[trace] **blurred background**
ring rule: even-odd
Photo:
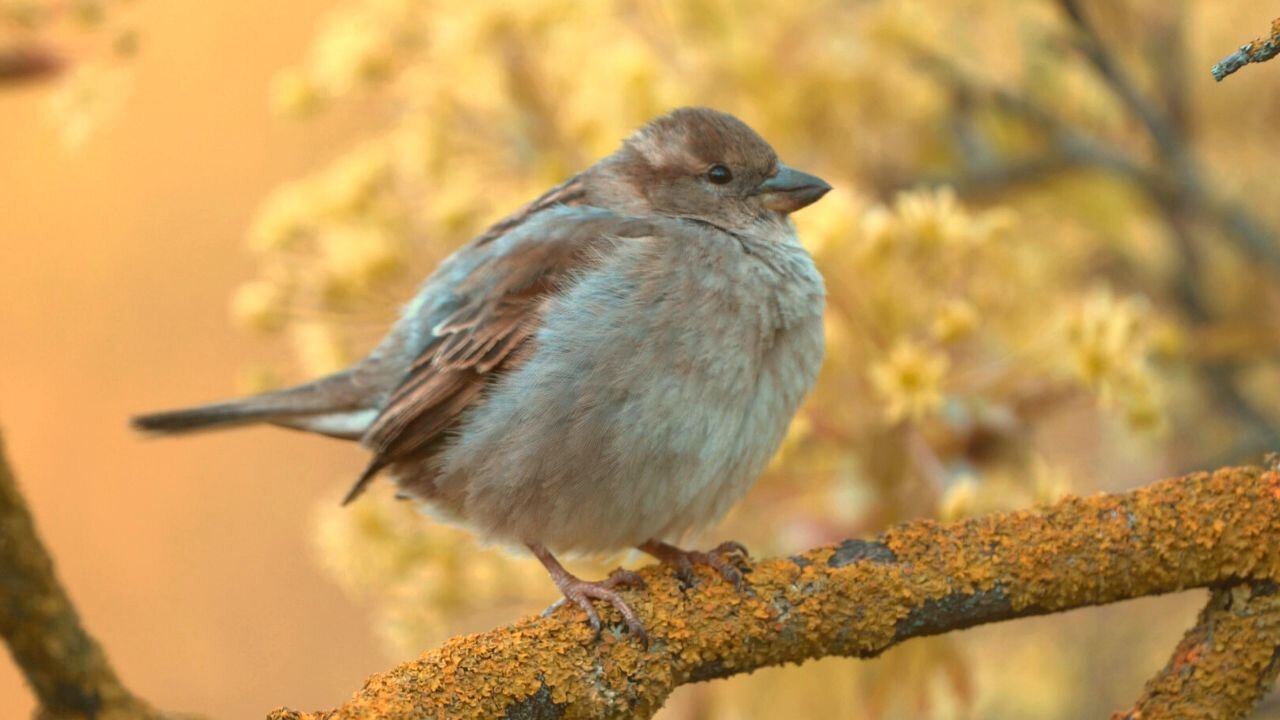
[[[545,607],[555,590],[536,562],[507,555],[421,517],[382,487],[346,510],[336,502],[365,461],[357,447],[267,428],[156,442],[128,431],[129,414],[244,393],[330,371],[367,350],[434,263],[496,218],[612,149],[638,124],[677,105],[706,104],[737,114],[760,131],[789,163],[826,177],[838,190],[796,218],[828,281],[828,357],[822,378],[766,477],[722,525],[691,544],[738,538],[758,554],[788,553],[919,517],[951,518],[1054,501],[1063,494],[1125,489],[1174,473],[1251,460],[1280,447],[1280,189],[1273,179],[1280,66],[1249,67],[1219,86],[1209,65],[1267,29],[1280,6],[1239,0],[844,2],[693,0],[528,1],[302,0],[292,3],[0,0],[0,421],[10,457],[70,594],[130,688],[160,707],[253,718],[280,704],[311,710],[338,705],[371,674],[462,632],[486,629]],[[663,718],[1101,718],[1131,702],[1192,621],[1205,596],[1196,591],[911,642],[873,661],[833,659],[680,689]],[[26,717],[34,702],[7,656],[0,660],[0,717]],[[584,574],[642,560],[625,556],[577,563]],[[1273,700],[1258,715],[1280,718]]]

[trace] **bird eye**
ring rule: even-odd
[[[709,169],[707,173],[708,179],[715,184],[725,184],[730,182],[733,178],[731,171],[724,165],[720,164],[716,164]]]

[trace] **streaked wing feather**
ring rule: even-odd
[[[548,208],[580,202],[585,194],[575,180],[553,189],[521,213],[497,224],[459,252],[493,253],[451,288],[454,309],[432,328],[433,341],[418,355],[361,441],[376,453],[369,467],[348,494],[347,502],[355,498],[380,469],[399,460],[437,451],[440,437],[454,427],[468,407],[480,399],[482,390],[492,377],[513,368],[529,354],[519,351],[537,330],[543,306],[567,278],[587,265],[609,241],[651,234],[649,223],[599,210],[579,217],[561,216],[553,223],[530,222]],[[499,253],[490,241],[507,234],[513,242]]]

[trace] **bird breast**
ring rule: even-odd
[[[603,552],[633,546],[651,538],[672,539],[717,520],[747,491],[778,447],[802,398],[814,383],[823,353],[822,318],[824,291],[820,275],[789,229],[777,240],[753,241],[702,228],[686,236],[618,240],[547,305],[528,360],[493,384],[484,401],[466,412],[455,438],[441,455],[437,483],[446,512],[459,517],[484,537],[501,542],[539,542],[557,551]]]

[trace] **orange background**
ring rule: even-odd
[[[69,592],[129,688],[160,707],[196,711],[215,717],[260,717],[273,706],[330,707],[345,699],[369,673],[387,666],[363,613],[315,563],[310,520],[322,490],[346,483],[363,462],[356,448],[279,431],[257,430],[170,441],[148,441],[126,427],[131,413],[235,394],[236,371],[264,353],[227,320],[229,290],[253,273],[242,239],[255,206],[272,186],[315,166],[357,130],[356,111],[336,111],[304,124],[274,118],[265,95],[272,73],[301,57],[324,2],[206,3],[164,1],[129,5],[141,33],[142,51],[132,63],[133,88],[119,117],[79,151],[63,150],[47,112],[48,86],[4,90],[0,95],[0,421],[12,463]],[[34,703],[9,655],[0,652],[0,718],[29,717]]]

